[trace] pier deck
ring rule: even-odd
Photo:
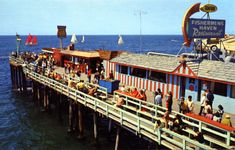
[[[153,104],[149,102],[144,102],[144,104],[139,100],[118,92],[114,92],[114,98],[116,94],[117,95],[121,95],[125,97],[125,104],[123,109],[119,108],[115,106],[115,99],[103,100],[97,98],[84,93],[68,86],[60,82],[35,72],[30,65],[25,65],[23,61],[19,59],[9,58],[16,64],[22,66],[24,74],[31,79],[40,83],[58,92],[91,109],[96,112],[98,112],[116,122],[122,127],[127,129],[137,135],[146,137],[157,143],[165,146],[171,149],[194,149],[199,147],[205,149],[214,149],[212,145],[220,146],[220,147],[228,149],[234,148],[235,139],[234,135],[234,131],[222,129],[207,123],[179,113],[174,111],[172,113],[170,116],[172,119],[176,113],[183,117],[183,121],[188,126],[185,130],[188,136],[182,135],[165,128],[155,128],[155,121],[160,119],[159,115],[160,116],[164,114],[166,110],[165,108]],[[189,138],[190,134],[196,134],[193,132],[193,128],[197,128],[201,131],[206,132],[205,136],[206,144],[202,144],[196,141]],[[141,108],[144,108],[149,111],[142,111]],[[137,105],[138,109],[135,109]]]

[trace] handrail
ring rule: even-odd
[[[108,97],[108,95],[107,88],[97,85],[99,84],[94,84],[87,82],[85,82],[85,84],[93,87],[98,87],[98,88],[97,90],[102,93],[105,97],[106,100]],[[16,61],[16,62],[21,64],[25,64],[24,60],[23,60],[20,58],[16,59],[11,56],[10,55],[10,60],[12,60]],[[78,83],[78,80],[72,77],[68,77],[70,76],[66,74],[62,74],[67,78],[67,80],[70,78],[72,78],[73,81],[77,81]],[[36,67],[31,64],[27,64],[27,67],[31,69],[32,70],[36,69],[34,68]],[[50,73],[47,71],[49,71],[47,67],[45,70],[45,72]]]
[[[170,148],[169,146],[170,145],[165,142],[163,142],[164,139],[169,141],[168,142],[178,146],[183,149],[191,149],[187,144],[193,145],[199,147],[206,149],[212,149],[212,148],[206,145],[198,143],[193,140],[189,139],[188,137],[182,136],[167,129],[158,128],[155,132],[154,128],[155,124],[151,121],[147,119],[116,107],[113,105],[98,99],[82,92],[75,89],[69,87],[55,80],[49,78],[45,76],[39,74],[27,68],[27,66],[22,68],[25,74],[32,79],[45,85],[65,95],[86,106],[98,112],[107,116],[107,117],[112,119],[118,122],[122,125],[135,131],[138,133],[143,135],[149,138]],[[175,137],[179,138],[182,142],[178,142],[175,140],[170,140],[161,132],[168,133],[172,136]]]
[[[25,71],[28,76],[33,79],[41,83],[49,85],[52,88],[58,91],[59,92],[63,91],[67,91],[69,92],[65,95],[83,104],[87,103],[85,105],[109,117],[109,118],[113,118],[110,116],[115,116],[119,118],[119,119],[114,120],[125,126],[130,128],[131,127],[127,124],[132,124],[136,127],[131,129],[136,130],[136,132],[144,135],[151,138],[148,134],[152,135],[157,136],[156,132],[154,132],[154,123],[143,118],[135,115],[127,111],[118,108],[114,106],[82,92],[75,89],[69,87],[59,82],[49,78],[33,72],[30,72],[30,70],[26,68],[24,68]],[[175,144],[176,144],[182,148],[186,147],[190,148],[187,146],[187,142],[188,143],[207,149],[211,149],[211,148],[203,144],[197,143],[197,145],[195,145],[195,141],[188,138],[184,136],[181,136],[175,133],[165,129],[159,129],[175,137],[179,138],[183,141],[185,141],[184,143],[175,141],[174,145]],[[147,134],[141,132],[147,129],[148,129],[153,132],[151,132]],[[160,134],[162,140],[167,138],[162,134]],[[75,95],[80,95],[79,99],[76,99],[78,98],[73,96]],[[101,111],[105,109],[109,111],[107,112]],[[47,80],[47,82],[44,81]],[[112,111],[109,110],[111,109]]]
[[[232,132],[218,127],[208,123],[195,119],[191,117],[175,111],[172,111],[172,112],[170,116],[172,118],[177,114],[184,118],[183,121],[185,123],[189,125],[198,128],[200,132],[201,131],[203,130],[217,136],[224,138],[226,143],[226,148],[230,146],[231,146],[231,141],[234,141],[235,139],[231,135]],[[127,107],[130,103],[135,105],[135,106],[139,108],[135,110],[136,115],[139,115],[141,111],[142,108],[144,108],[153,112],[155,112],[155,114],[152,120],[157,120],[158,118],[158,114],[164,114],[167,108],[159,106],[152,103],[143,101],[125,94],[118,91],[114,91],[114,97],[115,99],[115,95],[119,95],[125,98],[123,99]],[[208,140],[211,140],[209,139],[205,139],[207,140],[215,144],[221,146],[220,143],[215,142],[211,141]],[[150,116],[145,113],[141,113],[141,115],[146,115],[144,116],[148,117]],[[218,129],[219,131],[212,130],[211,127]],[[189,119],[194,121],[191,121],[193,122],[188,121]],[[225,133],[223,133],[219,132],[221,131]],[[142,105],[143,104],[145,105]],[[163,110],[165,111],[162,111]]]

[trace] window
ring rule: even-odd
[[[231,88],[231,98],[235,98],[235,85],[232,85]]]
[[[131,68],[131,75],[138,77],[145,78],[146,76],[146,70],[137,68]]]
[[[149,79],[160,82],[165,83],[166,83],[166,74],[164,73],[152,71],[149,71],[148,79]]]
[[[227,85],[226,84],[218,83],[214,83],[214,94],[222,95],[223,96],[227,96]]]
[[[128,74],[128,67],[126,66],[121,66],[120,64],[119,69],[119,73],[126,74]]]

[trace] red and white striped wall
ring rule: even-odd
[[[156,91],[159,87],[164,95],[165,94],[169,91],[171,91],[173,95],[173,97],[178,98],[179,98],[180,88],[180,77],[175,75],[167,74],[167,79],[166,83],[164,83],[156,81],[145,79],[137,77],[124,74],[116,72],[115,79],[120,80],[121,83],[126,85],[136,87],[141,89],[145,89],[151,91]]]
[[[151,91],[156,91],[159,87],[164,95],[165,94],[169,91],[171,91],[173,95],[174,98],[179,98],[180,88],[180,81],[181,77],[176,74],[166,74],[166,83],[164,83],[147,79],[145,79],[133,76],[120,73],[116,70],[116,64],[108,61],[105,61],[106,65],[106,76],[108,77],[111,70],[113,70],[115,79],[120,80],[121,83],[125,85],[132,86],[137,88],[144,89]],[[181,71],[186,72],[187,72],[187,69]]]
[[[116,67],[115,63],[109,62],[111,61],[104,60],[105,73],[106,77],[108,77],[110,72],[111,72],[111,69],[113,71],[114,75],[115,78],[116,71]]]

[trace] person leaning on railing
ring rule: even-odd
[[[187,113],[188,113],[188,106],[187,102],[183,96],[178,100],[179,110],[179,112],[184,114]]]
[[[228,126],[232,127],[232,124],[230,119],[230,115],[228,113],[227,115],[226,113],[225,118],[222,119],[221,123]]]
[[[218,109],[216,113],[213,114],[213,120],[219,122],[221,122],[223,114],[224,114],[223,106],[222,105],[218,105]]]
[[[117,98],[116,105],[117,107],[122,108],[123,108],[124,102],[124,97],[121,96],[120,98],[117,94],[116,96],[116,100]]]

